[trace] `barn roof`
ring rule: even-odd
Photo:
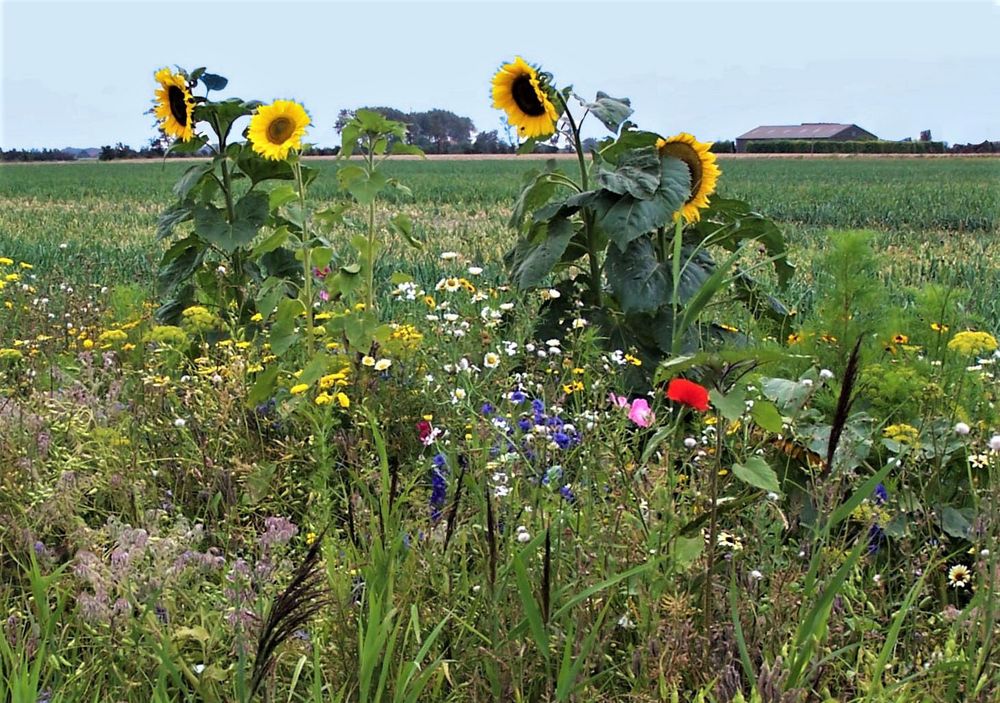
[[[820,139],[833,137],[856,125],[835,123],[804,123],[800,125],[786,125],[760,126],[738,137],[740,139]]]

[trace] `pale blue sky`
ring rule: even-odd
[[[640,126],[662,133],[689,131],[704,139],[729,139],[759,124],[852,121],[886,139],[916,138],[922,128],[951,143],[1000,138],[1000,0],[925,2],[461,2],[241,2],[234,0],[207,2],[2,0],[2,54],[0,96],[0,145],[4,148],[94,146],[122,141],[138,147],[154,135],[149,109],[157,67],[176,64],[191,68],[202,65],[231,79],[225,94],[267,101],[282,97],[303,101],[313,118],[310,140],[323,146],[339,143],[332,127],[339,109],[379,103],[410,111],[440,107],[471,117],[480,131],[499,127],[499,113],[490,107],[489,80],[499,64],[518,54],[554,73],[558,85],[572,84],[586,97],[599,90],[632,99]]]

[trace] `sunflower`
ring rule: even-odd
[[[162,86],[156,92],[156,106],[153,113],[160,121],[160,127],[166,135],[187,141],[193,138],[193,120],[194,100],[189,89],[186,77],[180,73],[172,73],[169,68],[162,68],[154,74],[155,80]]]
[[[310,119],[303,106],[293,101],[285,100],[275,100],[272,104],[260,106],[252,118],[249,127],[249,137],[253,150],[265,158],[273,160],[282,160],[286,158],[290,149],[299,149],[306,128],[310,123]]]
[[[538,77],[538,72],[520,57],[516,57],[514,62],[503,65],[492,80],[493,108],[504,110],[510,123],[517,127],[520,135],[527,138],[548,136],[555,132],[555,125],[559,116],[557,110],[550,100]]]
[[[715,154],[710,151],[712,144],[698,142],[695,137],[687,133],[681,133],[665,140],[660,138],[656,144],[661,155],[670,156],[680,159],[687,165],[691,178],[691,192],[681,209],[674,215],[675,220],[682,215],[687,222],[697,222],[700,218],[700,210],[706,208],[709,203],[708,196],[714,192],[721,172],[716,163]]]

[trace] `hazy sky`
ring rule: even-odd
[[[662,134],[688,130],[703,139],[729,139],[758,125],[809,122],[854,122],[885,139],[916,138],[922,128],[951,143],[1000,138],[1000,0],[925,2],[443,2],[243,2],[228,0],[209,2],[0,0],[3,48],[0,69],[0,145],[4,148],[98,146],[120,141],[139,147],[155,134],[149,109],[154,89],[153,72],[164,65],[204,66],[231,79],[224,95],[255,99],[291,98],[304,102],[314,121],[308,139],[324,146],[340,142],[332,127],[339,109],[371,104],[418,110],[440,107],[471,117],[480,131],[499,128],[499,113],[490,107],[489,80],[499,64],[518,54],[554,73],[558,86],[572,83],[580,94],[592,97],[596,90],[631,98],[639,125]]]

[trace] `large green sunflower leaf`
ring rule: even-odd
[[[628,98],[614,98],[598,90],[594,102],[588,102],[578,96],[577,100],[596,117],[612,132],[617,133],[621,126],[633,112]]]
[[[168,294],[180,285],[190,279],[201,265],[204,251],[196,237],[190,236],[176,243],[163,254],[157,274],[157,290],[159,295],[163,296]]]
[[[534,169],[527,171],[523,177],[523,186],[514,206],[508,225],[513,229],[519,229],[527,215],[534,212],[547,203],[555,193],[557,186],[551,179],[551,174],[558,169],[554,158],[546,162],[545,169],[541,171]]]
[[[193,209],[191,203],[181,202],[173,205],[162,212],[158,218],[156,232],[158,241],[170,237],[177,225],[193,218]]]
[[[214,166],[213,162],[200,162],[189,167],[174,186],[173,190],[180,200],[186,199],[190,191],[205,177],[212,171]]]
[[[512,279],[517,287],[523,290],[537,286],[550,274],[553,268],[561,258],[574,234],[574,228],[571,222],[565,219],[556,219],[551,222],[535,225],[527,237],[521,239],[507,257]]]
[[[710,206],[702,214],[702,219],[693,229],[693,233],[700,241],[707,239],[712,244],[719,245],[733,251],[744,241],[754,239],[760,242],[769,256],[774,258],[773,264],[780,286],[784,288],[795,272],[795,267],[788,261],[786,243],[782,232],[773,222],[753,210],[749,204],[739,200],[712,197]]]
[[[242,197],[234,206],[234,218],[232,222],[228,222],[222,209],[210,204],[201,205],[194,209],[195,232],[227,253],[231,253],[239,247],[250,243],[266,221],[269,213],[269,201],[267,193],[252,190]]]
[[[239,170],[248,176],[254,185],[264,180],[275,179],[290,180],[295,177],[289,162],[282,160],[272,160],[263,158],[246,145],[240,151],[236,161]]]
[[[641,200],[646,200],[654,196],[659,185],[661,173],[661,164],[655,147],[643,147],[625,153],[617,165],[613,169],[604,164],[598,169],[597,182],[604,189],[619,195],[629,194]]]
[[[605,274],[619,304],[625,313],[652,312],[666,302],[671,292],[669,270],[658,261],[651,239],[646,236],[631,241],[623,252],[616,247],[609,247],[605,263]]]
[[[593,205],[598,214],[598,223],[611,240],[623,251],[631,241],[670,222],[673,214],[682,206],[690,191],[690,174],[687,166],[681,161],[672,157],[662,157],[660,161],[660,182],[652,198],[641,200],[629,194],[619,196],[608,191],[602,191]]]

